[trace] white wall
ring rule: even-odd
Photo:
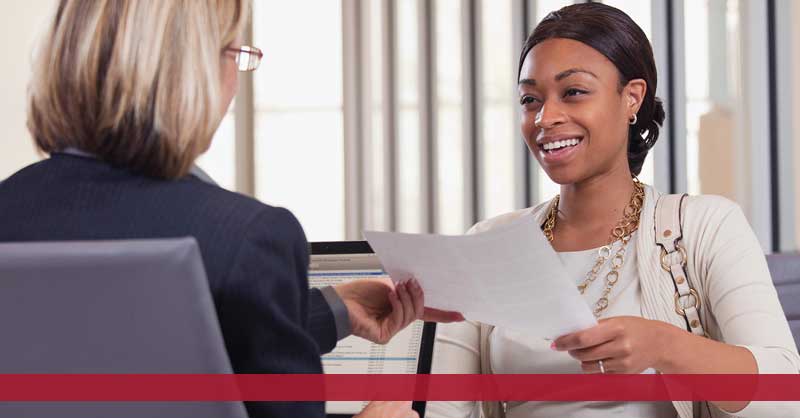
[[[0,70],[0,181],[26,165],[42,157],[37,154],[25,125],[26,117],[26,92],[32,66],[32,51],[36,41],[45,30],[46,26],[55,10],[57,0],[37,0],[9,1],[2,1],[3,10],[0,14]]]

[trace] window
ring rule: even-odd
[[[235,153],[236,149],[235,126],[235,116],[233,112],[228,112],[221,123],[213,139],[209,150],[198,159],[197,165],[207,173],[217,184],[226,189],[231,190],[236,190],[236,172],[235,165],[236,157]]]
[[[746,192],[748,171],[746,158],[747,148],[743,143],[749,140],[742,124],[747,119],[738,103],[741,101],[740,50],[739,16],[737,2],[702,0],[685,5],[686,38],[694,41],[686,43],[686,149],[687,189],[692,194],[706,193],[722,195],[740,203],[746,203]]]
[[[397,83],[395,87],[398,104],[397,134],[398,182],[399,199],[397,203],[398,222],[397,230],[404,232],[423,232],[422,179],[420,175],[422,171],[419,92],[420,86],[418,75],[420,60],[418,13],[418,0],[396,0],[397,32],[396,42],[397,48],[396,64],[397,72]]]
[[[365,219],[364,223],[367,229],[391,230],[391,203],[389,197],[393,189],[391,171],[392,166],[386,163],[388,150],[384,120],[384,109],[386,105],[384,97],[384,61],[386,57],[385,39],[388,35],[384,30],[385,1],[380,0],[371,0],[362,3],[365,7],[362,17],[366,20],[366,35],[362,40],[367,53],[364,62],[367,81],[366,90],[367,113],[365,117],[364,165],[367,176],[365,183]]]
[[[344,239],[344,167],[342,96],[342,53],[341,0],[320,0],[309,2],[289,2],[277,0],[254,1],[253,20],[254,41],[265,53],[261,67],[254,73],[255,163],[255,196],[268,204],[286,207],[295,213],[311,241]]]
[[[478,152],[480,163],[480,183],[482,191],[480,216],[486,219],[518,208],[515,198],[516,183],[521,182],[516,165],[520,148],[521,137],[514,109],[516,101],[516,69],[514,63],[519,52],[513,50],[513,36],[510,22],[512,18],[512,0],[482,0],[480,14],[480,84],[479,88],[482,112],[479,126],[482,127]]]
[[[436,176],[437,180],[438,202],[436,217],[437,232],[448,234],[459,234],[465,231],[471,221],[467,219],[465,212],[469,197],[467,192],[465,150],[467,146],[464,133],[463,108],[464,98],[463,51],[462,0],[438,0],[435,2],[436,78],[434,83],[436,87],[435,100],[437,123],[436,141],[438,162]]]
[[[785,20],[778,19],[779,22],[785,24],[780,28],[789,28],[785,40],[790,53],[783,55],[788,61],[778,62],[789,76],[789,81],[785,82],[792,87],[783,90],[789,95],[788,117],[786,117],[788,134],[786,140],[789,149],[787,163],[781,168],[780,177],[782,182],[787,186],[782,197],[784,203],[781,208],[787,208],[781,219],[781,227],[785,229],[785,234],[791,238],[784,241],[785,246],[780,249],[784,251],[800,251],[800,73],[795,69],[800,68],[800,26],[795,24],[800,18],[800,2],[791,2],[790,10],[785,11]],[[783,83],[778,85],[783,87]]]

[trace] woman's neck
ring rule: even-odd
[[[623,217],[624,210],[629,203],[634,189],[631,173],[626,165],[624,168],[603,174],[578,183],[570,184],[561,186],[561,192],[557,225],[575,232],[580,231],[591,235],[604,231],[608,231],[598,238],[607,239],[612,229]]]

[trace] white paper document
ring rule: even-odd
[[[365,237],[379,257],[384,268],[396,282],[413,277],[419,281],[425,293],[425,305],[434,308],[459,311],[468,319],[516,330],[549,339],[591,327],[597,323],[589,307],[580,294],[532,215],[526,215],[512,223],[481,233],[459,236],[450,236],[364,231]]]

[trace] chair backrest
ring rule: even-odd
[[[777,289],[778,295],[790,326],[797,346],[800,347],[800,254],[772,254],[767,256],[767,260],[773,281]]]
[[[125,373],[181,374],[186,373],[232,373],[197,244],[193,238],[184,239],[84,242],[8,243],[0,246],[0,373],[92,374]],[[247,417],[242,402],[208,402],[164,403],[151,402],[113,403],[0,403],[0,416],[29,417],[132,417],[155,416],[186,417]]]

